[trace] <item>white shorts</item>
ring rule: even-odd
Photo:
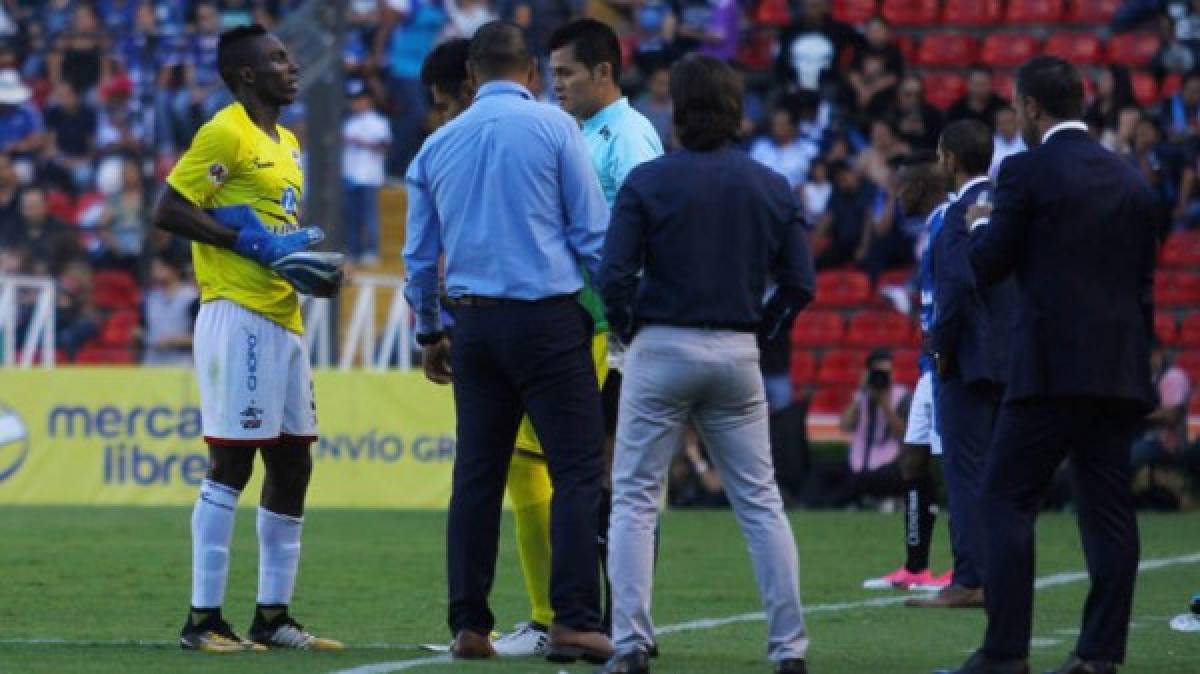
[[[258,446],[273,444],[282,437],[312,442],[317,437],[317,423],[310,362],[303,337],[229,300],[216,300],[202,304],[196,321],[194,339],[194,357],[200,392],[203,432],[206,443],[229,446]]]
[[[936,428],[935,406],[933,396],[933,372],[928,372],[921,375],[911,399],[907,426],[904,442],[911,445],[929,445],[933,455],[942,455],[941,441]]]

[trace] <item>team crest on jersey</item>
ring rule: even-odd
[[[211,182],[218,185],[223,184],[228,177],[228,170],[226,166],[220,163],[212,163],[208,169],[208,176]]]
[[[297,166],[302,166],[302,155],[299,149],[293,149],[291,152],[292,157]]]

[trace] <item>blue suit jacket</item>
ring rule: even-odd
[[[1154,229],[1155,197],[1138,171],[1079,129],[1055,132],[1044,144],[1005,160],[1000,169],[990,223],[975,229],[968,242],[970,263],[978,283],[988,287],[1012,275],[1018,292],[1006,400],[1083,396],[1130,400],[1152,409],[1155,397],[1149,370],[1149,343],[1153,330],[1153,274],[1156,250]]]
[[[1017,294],[1015,283],[1010,277],[989,287],[979,287],[967,257],[966,237],[961,235],[969,230],[966,215],[968,207],[980,201],[991,201],[992,184],[985,181],[969,187],[946,211],[943,231],[959,233],[937,237],[935,243],[933,265],[935,280],[935,319],[931,333],[933,351],[949,358],[951,365],[949,376],[960,376],[965,384],[988,382],[1003,386],[1008,374],[1010,342],[1009,337],[1016,308]]]

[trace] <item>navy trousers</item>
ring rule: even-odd
[[[935,387],[936,420],[943,447],[943,470],[947,492],[954,563],[954,584],[970,588],[982,588],[986,564],[984,533],[980,515],[980,501],[986,453],[995,423],[1000,401],[1000,388],[986,384],[965,385],[959,376],[955,375],[937,381]]]
[[[448,521],[448,624],[453,634],[465,628],[486,636],[496,623],[488,603],[496,563],[502,504],[508,470],[521,415],[528,411],[543,446],[554,491],[551,506],[552,561],[550,595],[556,623],[578,630],[600,629],[600,600],[597,537],[602,475],[603,411],[591,353],[592,320],[571,296],[541,301],[456,309],[451,351],[458,440],[453,473],[453,486]]]
[[[1138,531],[1131,485],[1130,446],[1144,413],[1135,403],[1113,399],[1077,397],[1028,399],[1003,404],[985,467],[982,514],[987,545],[985,595],[988,623],[983,651],[989,658],[1004,660],[1026,658],[1030,647],[1035,572],[1034,535],[1036,515],[1058,466],[1069,456],[1078,511],[1077,516],[1091,587],[1086,600],[1076,652],[1083,659],[1123,662],[1139,555]]]

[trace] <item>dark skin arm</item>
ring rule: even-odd
[[[205,212],[168,185],[160,198],[153,215],[154,226],[195,242],[227,248],[232,248],[237,238],[237,232],[221,224]]]

